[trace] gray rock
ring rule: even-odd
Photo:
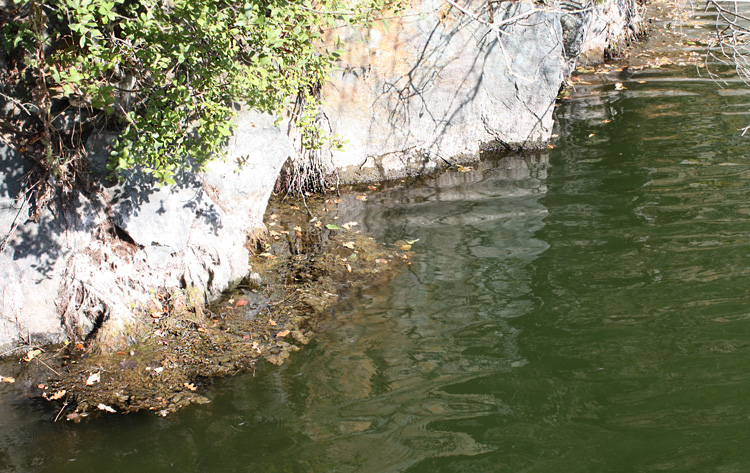
[[[213,164],[206,174],[184,173],[173,186],[158,186],[137,172],[129,172],[120,183],[104,180],[106,187],[99,193],[88,197],[80,193],[63,209],[47,209],[36,222],[28,220],[28,205],[23,205],[21,178],[29,168],[22,157],[0,142],[0,229],[7,235],[17,214],[20,220],[6,248],[0,255],[0,351],[29,338],[43,342],[86,336],[96,328],[98,341],[104,348],[127,344],[141,322],[135,309],[146,306],[155,291],[196,285],[210,298],[247,274],[249,253],[245,247],[248,237],[257,236],[266,230],[261,219],[280,168],[288,156],[289,143],[285,132],[275,125],[272,117],[249,111],[242,111],[238,128],[228,147],[228,160]],[[103,178],[108,144],[114,138],[105,134],[95,138],[90,147],[95,174]],[[239,169],[236,160],[240,157],[247,163]]]
[[[607,0],[601,4],[556,1],[551,7],[529,2],[504,2],[494,11],[494,28],[476,20],[439,0],[426,0],[416,3],[386,29],[379,25],[364,31],[350,31],[346,36],[347,49],[332,83],[324,88],[325,112],[333,132],[348,141],[343,152],[332,152],[331,167],[339,170],[339,177],[345,182],[386,179],[429,171],[448,162],[473,160],[482,149],[540,148],[545,146],[551,134],[555,99],[580,54],[585,54],[587,62],[603,58],[604,48],[631,34],[631,23],[639,20],[634,0]],[[467,11],[482,12],[488,3],[483,0],[460,1]],[[508,21],[519,17],[523,21]]]

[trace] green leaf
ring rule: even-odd
[[[324,226],[330,230],[340,230],[340,226],[333,224],[328,224]]]

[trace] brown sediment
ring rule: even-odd
[[[321,316],[342,297],[355,291],[384,283],[396,275],[399,266],[409,263],[410,254],[401,248],[386,248],[359,229],[356,223],[336,221],[337,198],[314,197],[307,202],[288,203],[272,202],[267,213],[268,235],[259,246],[250,262],[251,272],[238,286],[207,307],[203,306],[203,293],[190,288],[171,294],[155,292],[137,342],[116,353],[96,353],[82,345],[66,347],[55,356],[46,356],[52,379],[26,380],[32,392],[61,405],[60,419],[79,420],[92,412],[103,411],[122,413],[147,410],[166,415],[192,403],[209,402],[202,393],[214,377],[254,370],[257,363],[266,362],[280,364],[310,340]]]

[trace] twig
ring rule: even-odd
[[[38,358],[33,358],[38,361],[58,376],[61,376],[59,372],[58,372],[52,368],[47,364],[45,362]]]
[[[68,405],[68,403],[66,400],[64,404],[58,413],[55,418],[53,422],[57,422],[60,416],[64,410]]]

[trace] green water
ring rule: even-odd
[[[363,202],[347,199],[348,216],[385,242],[417,238],[415,262],[388,286],[368,291],[337,308],[309,348],[295,355],[288,364],[216,382],[208,394],[212,402],[163,419],[152,415],[106,416],[77,425],[51,422],[57,412],[0,386],[0,471],[5,472],[600,472],[750,472],[750,146],[737,130],[750,124],[750,89],[733,81],[722,88],[686,67],[617,75],[579,90],[557,109],[559,139],[547,156],[494,160],[473,173],[442,174],[426,187],[387,190]],[[614,81],[624,82],[628,89],[615,91]]]

